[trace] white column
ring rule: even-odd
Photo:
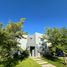
[[[35,48],[35,56],[38,56],[38,53],[36,45]]]
[[[34,57],[34,50],[32,50],[32,57]]]

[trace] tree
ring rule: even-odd
[[[59,28],[52,28],[54,29],[49,28],[46,33],[47,37],[48,36],[47,40],[49,41],[47,42],[50,42],[52,46],[51,45],[50,51],[54,54],[52,55],[56,55],[56,49],[59,49],[65,52],[64,55],[64,57],[66,52],[67,54],[67,29],[66,28],[62,28],[58,29]],[[43,38],[45,38],[44,36]]]
[[[15,22],[11,21],[10,22],[7,26],[6,29],[9,33],[13,33],[15,35],[13,36],[18,36],[18,37],[23,35],[25,32],[23,32],[23,26],[25,19],[26,18],[21,18],[19,22]]]
[[[10,64],[13,59],[14,59],[11,53],[13,52],[11,52],[13,48],[13,50],[16,50],[18,48],[16,39],[14,38],[16,37],[14,37],[9,33],[4,30],[0,30],[0,60],[1,58],[0,62],[1,60],[2,62],[3,63],[5,67],[9,67],[7,66],[11,67],[13,65]]]
[[[20,48],[17,44],[20,42],[17,42],[17,38],[21,38],[24,33],[22,29],[23,24],[25,19],[24,18],[19,21],[21,22],[13,23],[15,22],[11,22],[5,27],[7,28],[2,28],[2,24],[0,24],[0,59],[2,60],[0,60],[2,64],[6,67],[13,67],[19,62],[17,61],[23,60],[23,59],[25,55],[26,52],[26,58],[28,55],[27,51],[23,51],[22,53],[22,50],[20,51]],[[21,53],[19,55],[18,52],[19,52]],[[22,54],[22,55],[21,56],[21,54]]]

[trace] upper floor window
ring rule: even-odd
[[[41,37],[41,41],[44,41],[43,37],[42,39]]]
[[[31,36],[30,39],[32,39]]]

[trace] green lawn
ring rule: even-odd
[[[44,60],[48,61],[47,62],[52,64],[56,66],[57,67],[67,67],[67,65],[65,65],[63,64],[63,60],[59,59],[55,60],[47,59],[49,58],[44,57]]]
[[[0,67],[3,67],[3,65],[0,65]]]
[[[18,62],[20,63],[15,66],[17,67],[42,67],[40,65],[35,62],[35,61],[30,58],[28,58],[26,59],[21,62]],[[3,67],[1,64],[0,67]]]
[[[35,62],[35,61],[30,58],[27,59],[21,62],[17,65],[15,66],[18,67],[42,67],[40,65]]]

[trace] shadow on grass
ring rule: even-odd
[[[64,64],[63,61],[63,60],[57,58],[59,57],[48,56],[50,55],[46,55],[44,56],[43,57],[43,58],[49,60],[50,61],[57,62],[63,64]]]
[[[24,59],[28,58],[29,54],[27,50],[26,50],[22,52],[21,52],[20,56],[17,52],[12,56],[14,57],[9,56],[11,57],[8,56],[6,59],[8,60],[6,60],[1,61],[0,59],[0,65],[3,65],[3,67],[14,67],[21,61],[26,60]]]
[[[64,64],[64,61],[55,57],[47,56],[43,56],[43,59],[52,64],[56,66],[57,67],[67,67],[67,64]]]

